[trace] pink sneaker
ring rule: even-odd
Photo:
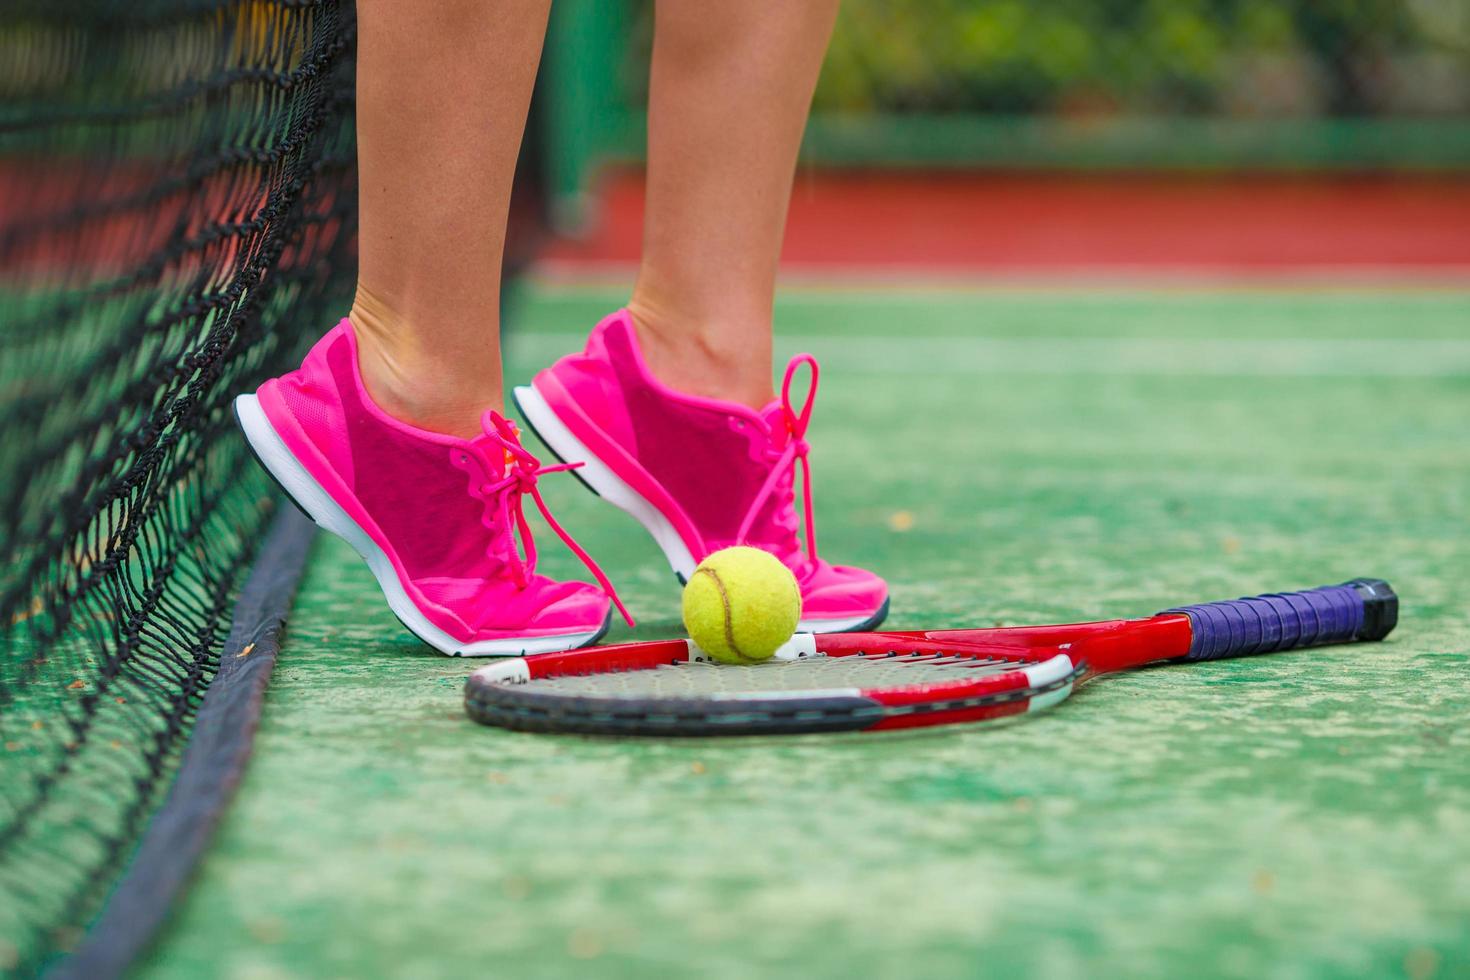
[[[459,656],[516,655],[571,649],[596,642],[609,628],[611,600],[627,616],[605,576],[548,512],[536,485],[538,474],[569,469],[568,465],[544,468],[520,444],[515,428],[494,410],[484,413],[484,436],[468,440],[418,429],[388,416],[370,400],[361,382],[354,331],[346,318],[315,344],[300,368],[235,399],[235,413],[257,458],[316,524],[346,540],[367,561],[393,611],[409,630],[443,653]],[[535,573],[536,552],[521,506],[527,492],[571,550],[586,564],[603,588],[579,582],[556,582]]]
[[[799,355],[787,366],[781,398],[758,412],[740,405],[672,391],[653,377],[643,361],[631,316],[623,309],[594,327],[584,353],[567,356],[535,376],[531,386],[515,388],[514,399],[531,427],[559,459],[585,464],[575,473],[591,489],[638,520],[659,544],[680,580],[686,582],[698,561],[715,550],[738,543],[758,546],[778,556],[796,575],[804,596],[800,631],[827,632],[871,629],[884,620],[889,606],[885,581],[865,569],[832,565],[818,558],[812,519],[809,447],[804,437],[817,385],[817,363],[811,355]],[[797,541],[793,475],[798,462],[804,467],[805,551]],[[794,375],[805,364],[812,373],[810,394],[799,413],[789,398]]]

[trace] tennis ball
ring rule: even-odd
[[[682,603],[683,619],[690,637],[700,649],[723,663],[750,664],[769,659],[793,634],[800,618],[801,596],[795,577],[776,557],[758,548],[735,546],[711,554],[697,566],[684,589]]]

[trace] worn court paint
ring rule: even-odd
[[[703,975],[906,976],[1458,976],[1470,971],[1470,609],[1465,600],[1470,504],[1470,377],[947,375],[925,382],[827,370],[812,430],[822,552],[878,566],[894,583],[894,628],[1072,620],[1374,574],[1390,579],[1405,599],[1401,626],[1387,643],[1104,678],[1046,717],[1006,726],[905,736],[723,742],[612,742],[511,734],[472,726],[458,704],[467,664],[432,654],[397,626],[345,545],[321,541],[271,690],[254,763],[188,902],[138,975],[152,977]],[[1323,344],[1350,338],[1458,339],[1470,320],[1470,294],[1114,294],[1109,298],[952,291],[943,298],[806,292],[782,309],[782,326],[804,336],[1023,336],[1164,337],[1180,343],[1285,335]],[[614,577],[648,638],[677,632],[678,593],[659,552],[634,524],[566,481],[546,480],[549,504]],[[520,316],[528,331],[566,331],[603,313],[616,296],[581,290],[530,296]],[[575,576],[579,566],[543,533],[544,570]],[[531,370],[513,340],[513,381]]]

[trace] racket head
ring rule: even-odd
[[[1336,643],[1383,639],[1397,622],[1397,596],[1384,580],[1359,578],[1337,585],[1178,608],[1148,618],[1050,626],[901,632],[798,635],[769,663],[752,666],[718,665],[687,640],[645,642],[510,659],[474,671],[466,685],[466,712],[481,723],[525,731],[658,736],[758,735],[895,729],[1000,719],[1040,710],[1062,701],[1083,677],[1164,661],[1200,661]]]
[[[718,664],[687,640],[656,641],[509,659],[476,670],[466,683],[466,713],[483,724],[523,731],[593,735],[710,737],[883,730],[1002,719],[1046,708],[1064,699],[1085,671],[1085,663],[1054,643],[1030,646],[944,640],[936,634],[800,634],[769,661],[754,665]]]

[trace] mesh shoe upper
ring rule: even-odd
[[[418,429],[386,415],[366,394],[359,374],[355,339],[350,322],[345,319],[312,348],[300,369],[268,382],[256,393],[266,417],[300,464],[389,557],[406,591],[428,619],[456,638],[467,641],[506,634],[537,636],[597,630],[605,620],[610,599],[603,589],[581,582],[557,582],[536,573],[534,545],[521,510],[527,494],[543,507],[536,486],[537,474],[568,467],[543,467],[520,443],[514,428],[495,411],[485,413],[482,436],[468,440]],[[605,579],[574,541],[568,543],[605,584]]]
[[[811,473],[805,472],[806,533],[802,536],[794,496],[796,467],[807,464],[805,433],[816,389],[817,363],[810,355],[800,355],[788,366],[781,397],[758,412],[738,404],[673,391],[654,378],[643,360],[630,314],[621,310],[596,325],[583,352],[566,357],[536,376],[533,387],[557,416],[597,458],[660,511],[677,530],[696,562],[713,550],[739,543],[760,547],[775,554],[794,572],[803,590],[803,620],[849,618],[878,611],[887,598],[884,580],[864,569],[832,565],[818,557],[810,507]],[[803,367],[812,373],[806,402],[798,409],[792,402],[792,388]]]

